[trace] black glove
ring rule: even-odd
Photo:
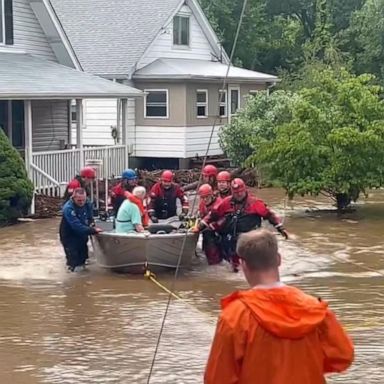
[[[183,213],[181,213],[181,215],[180,213],[178,217],[180,221],[184,221],[186,217],[187,216]]]
[[[154,223],[155,224],[159,222],[158,218],[155,216],[150,216],[150,218],[153,224]]]
[[[287,241],[289,237],[287,232],[284,227],[283,224],[279,224],[275,226],[276,229]]]

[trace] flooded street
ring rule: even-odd
[[[64,254],[59,244],[57,232],[59,219],[22,224],[0,230],[0,383],[24,384],[45,383],[77,384],[94,383],[146,383],[168,297],[158,286],[141,276],[111,274],[98,268],[93,261],[87,273],[70,275],[65,269]],[[320,199],[298,199],[285,205],[282,191],[265,189],[257,193],[284,217],[287,229],[295,235],[293,241],[279,241],[283,257],[282,280],[298,287],[329,302],[352,336],[356,347],[356,362],[346,374],[329,377],[328,383],[372,384],[384,382],[384,241],[384,191],[373,193],[367,201],[362,200],[356,213],[337,218],[335,214],[321,213],[315,209],[331,207],[328,201]],[[226,266],[209,267],[202,261],[190,271],[182,272],[176,284],[176,291],[186,302],[172,300],[150,383],[202,383],[202,377],[214,330],[221,297],[236,289],[246,287],[241,274],[232,274]],[[172,274],[160,275],[159,280],[168,287],[172,284]],[[311,213],[304,213],[307,207],[315,208]]]

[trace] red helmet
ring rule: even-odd
[[[198,191],[199,196],[201,197],[205,197],[213,195],[213,191],[212,187],[208,184],[205,184],[201,185]]]
[[[80,176],[83,178],[91,179],[95,179],[96,177],[96,172],[94,168],[88,166],[83,168],[80,171]]]
[[[168,170],[165,170],[161,175],[161,181],[168,182],[172,182],[173,180],[174,175],[173,175],[172,171]]]
[[[246,186],[243,180],[239,178],[236,178],[232,181],[231,186],[232,193],[240,193],[246,191]]]
[[[212,177],[210,176],[216,177],[218,171],[216,167],[212,165],[207,165],[203,168],[202,172],[203,176]]]
[[[81,188],[81,184],[80,183],[77,179],[75,179],[71,180],[68,184],[67,189],[68,189],[68,193],[72,194],[74,190],[78,188]]]
[[[218,182],[223,181],[230,182],[231,180],[231,174],[227,171],[222,171],[217,175],[216,179]]]

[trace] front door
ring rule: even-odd
[[[0,127],[5,133],[8,137],[12,145],[16,148],[20,149],[24,149],[25,143],[24,116],[24,102],[18,100],[14,101],[4,100],[0,100]]]

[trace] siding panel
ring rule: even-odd
[[[114,145],[115,143],[111,135],[111,126],[117,126],[117,99],[88,99],[84,101],[84,119],[83,140],[85,145],[94,145],[99,146]],[[127,114],[128,142],[132,142],[131,140],[135,127],[135,99],[128,99]],[[72,124],[72,143],[76,144],[76,124]]]
[[[14,46],[6,46],[7,50],[11,51],[16,49],[25,51],[28,53],[33,54],[52,61],[57,61],[56,57],[39,23],[28,1],[29,0],[13,0],[14,30]]]
[[[159,34],[152,45],[137,65],[137,70],[160,58],[183,58],[190,59],[211,60],[214,51],[195,17],[191,14],[191,10],[186,5],[180,11],[182,15],[190,14],[190,45],[188,49],[173,47],[173,20]]]
[[[66,144],[68,141],[68,105],[66,101],[32,101],[32,125],[33,129],[32,133],[33,149],[35,151],[47,151],[60,149],[60,140],[64,140]]]

